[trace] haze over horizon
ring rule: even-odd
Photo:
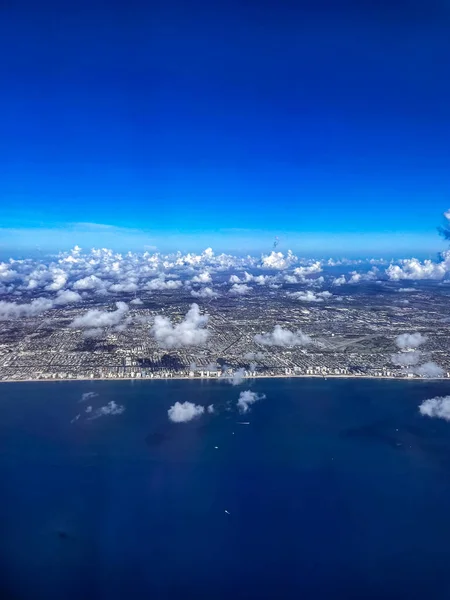
[[[332,2],[192,2],[103,2],[95,0],[73,4],[20,2],[3,8],[0,25],[1,75],[4,83],[0,103],[2,130],[0,148],[2,221],[0,231],[0,252],[67,249],[77,244],[84,247],[105,246],[120,250],[200,251],[210,246],[216,251],[271,252],[274,236],[280,236],[279,248],[309,255],[431,255],[448,247],[436,234],[440,214],[450,205],[449,136],[450,81],[447,75],[450,56],[450,6],[444,2],[343,2],[339,8]]]

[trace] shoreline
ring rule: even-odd
[[[0,383],[18,383],[61,382],[75,382],[104,381],[114,382],[123,381],[165,381],[178,380],[201,381],[219,381],[226,382],[230,378],[224,377],[194,377],[177,375],[168,377],[116,377],[109,377],[95,378],[87,377],[35,379],[1,379]],[[263,374],[252,377],[244,377],[243,381],[252,381],[260,379],[363,379],[386,380],[411,381],[444,381],[450,378],[444,377],[435,377],[431,378],[413,377],[382,376],[368,375],[315,375],[307,374],[297,375],[293,374],[287,375],[266,375]]]

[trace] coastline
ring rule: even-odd
[[[105,381],[115,382],[122,381],[165,381],[178,380],[201,381],[225,381],[229,378],[223,377],[194,377],[177,375],[168,377],[116,377],[104,377],[100,378],[88,377],[59,378],[19,379],[1,379],[0,383],[28,383],[51,382],[76,382]],[[243,381],[252,381],[260,379],[363,379],[386,380],[411,381],[444,381],[450,378],[444,377],[432,377],[428,378],[416,377],[381,376],[369,375],[339,375],[335,374],[331,375],[304,374],[298,375],[293,374],[285,375],[280,374],[274,375],[268,375],[263,374],[251,377],[245,377]]]

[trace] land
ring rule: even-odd
[[[250,294],[240,297],[233,297],[225,293],[215,299],[196,299],[184,288],[139,294],[142,304],[130,305],[136,294],[109,295],[106,299],[91,298],[76,305],[51,309],[37,316],[4,321],[0,322],[0,380],[8,381],[120,379],[203,378],[231,377],[238,371],[245,377],[278,377],[282,376],[420,378],[412,369],[395,365],[391,357],[400,350],[395,344],[395,337],[406,332],[419,332],[428,339],[422,348],[422,362],[431,361],[442,367],[444,378],[450,375],[448,299],[447,287],[434,284],[417,285],[413,293],[402,292],[400,284],[388,282],[380,284],[369,282],[355,286],[331,288],[332,296],[319,302],[302,302],[290,295],[296,288],[285,286],[275,290],[264,286],[253,286]],[[171,349],[161,347],[150,333],[155,315],[166,316],[175,324],[181,321],[194,300],[209,316],[207,327],[210,334],[206,344]],[[71,326],[74,320],[90,309],[113,310],[118,300],[129,304],[128,324],[126,328],[106,327],[99,336],[87,338],[84,330]],[[294,331],[299,329],[313,339],[308,346],[268,346],[256,343],[254,335],[272,331],[275,325]]]

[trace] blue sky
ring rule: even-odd
[[[145,245],[166,249],[265,250],[275,235],[280,236],[280,250],[291,248],[307,253],[431,253],[445,247],[435,232],[442,212],[450,206],[450,77],[450,6],[447,1],[271,2],[265,1],[165,2],[15,2],[2,9],[0,39],[2,92],[0,96],[0,189],[1,211],[0,248],[66,247],[75,243],[142,249]]]

